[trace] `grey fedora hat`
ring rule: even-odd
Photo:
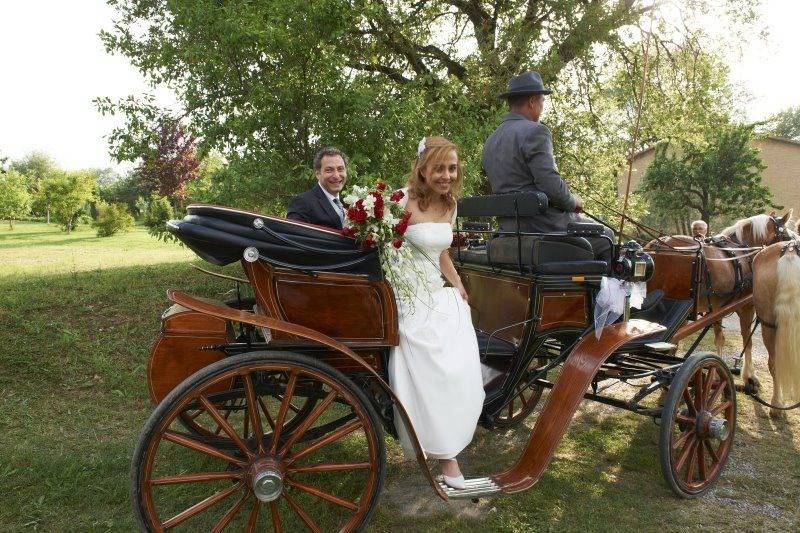
[[[512,78],[509,82],[507,91],[498,95],[499,98],[507,98],[513,96],[536,94],[551,94],[553,91],[549,89],[545,89],[539,72],[527,72]]]

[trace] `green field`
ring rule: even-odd
[[[154,240],[141,229],[102,240],[86,227],[68,235],[42,223],[21,223],[15,231],[0,230],[0,531],[131,531],[136,529],[129,501],[130,460],[138,432],[151,411],[145,375],[149,345],[159,329],[159,314],[168,306],[165,291],[172,286],[197,295],[219,297],[230,284],[200,274],[190,267],[190,262],[203,263],[186,249]],[[730,466],[713,493],[697,500],[678,500],[662,481],[657,454],[658,429],[652,420],[585,403],[540,484],[525,493],[480,501],[447,504],[436,499],[413,463],[403,461],[397,445],[388,442],[389,468],[383,498],[369,527],[370,531],[449,531],[616,530],[679,531],[702,527],[718,531],[800,530],[800,416],[794,412],[786,423],[776,424],[748,399],[740,395],[738,432]],[[493,434],[479,428],[474,444],[463,454],[462,467],[469,476],[487,475],[513,463],[527,440],[528,426]],[[762,360],[758,366],[762,381],[770,381]],[[731,351],[741,341],[728,334]]]

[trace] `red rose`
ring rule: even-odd
[[[387,187],[386,183],[382,182],[383,181],[378,180],[375,185],[378,190],[380,191],[384,191]]]
[[[384,204],[383,196],[375,191],[372,195],[375,201],[374,206],[374,214],[375,218],[379,220],[383,218]]]
[[[396,238],[392,241],[392,245],[397,249],[398,249],[402,246],[403,242],[400,238]]]
[[[374,245],[375,243],[374,237],[372,234],[368,234],[365,238],[362,244],[363,249],[364,248],[368,248]]]
[[[390,195],[390,200],[394,202],[399,202],[405,195],[403,191],[401,190],[396,190]]]
[[[356,233],[356,229],[352,227],[344,227],[341,231],[341,235],[348,237],[354,237]]]
[[[406,220],[401,220],[400,222],[396,224],[393,228],[394,231],[400,235],[404,235],[407,229],[408,225],[408,221]]]

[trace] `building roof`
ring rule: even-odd
[[[795,141],[795,140],[783,137],[769,135],[762,137],[756,137],[755,141],[756,140],[771,140],[781,142],[800,147],[800,141]],[[655,143],[657,144],[637,152],[632,159],[636,159],[654,150],[659,143]]]

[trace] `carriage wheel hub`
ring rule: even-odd
[[[697,431],[702,436],[707,436],[722,441],[726,440],[730,434],[728,423],[726,419],[713,416],[709,411],[702,411],[697,418]]]
[[[283,475],[278,463],[273,460],[267,459],[263,459],[258,461],[252,465],[250,473],[251,485],[254,494],[259,501],[264,502],[270,502],[275,500],[281,495],[283,488]]]

